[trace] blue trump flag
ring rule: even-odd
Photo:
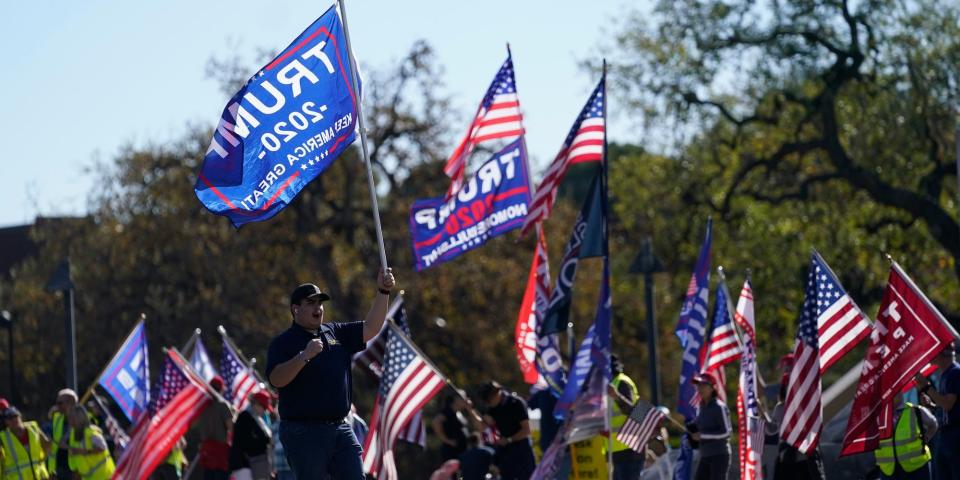
[[[417,200],[411,207],[409,223],[413,241],[413,253],[417,272],[442,263],[483,245],[490,239],[521,227],[526,216],[530,195],[526,153],[522,136],[498,152],[480,167],[470,180],[463,185],[449,201],[439,198]]]
[[[563,393],[559,399],[554,411],[554,416],[563,417],[581,393],[584,383],[591,371],[597,370],[604,380],[604,385],[610,382],[612,376],[610,367],[612,302],[609,281],[610,276],[608,258],[604,257],[603,281],[595,321],[588,331],[576,355]]]
[[[600,294],[595,319],[588,331],[573,361],[564,390],[558,401],[554,411],[555,416],[562,417],[581,393],[585,381],[592,370],[598,371],[606,383],[612,378],[610,367],[612,303],[610,284],[609,254],[607,228],[607,216],[608,206],[605,169],[601,167],[598,171],[587,198],[577,226],[583,225],[584,230],[579,253],[580,258],[603,256],[603,274]]]
[[[603,183],[604,170],[601,166],[592,183],[581,210],[575,221],[573,231],[566,247],[559,271],[540,332],[541,336],[557,333],[564,331],[568,322],[572,296],[572,289],[579,259],[605,255],[605,209],[606,195]]]
[[[146,334],[143,319],[133,329],[108,365],[98,382],[112,397],[131,423],[135,423],[146,410],[150,399],[149,390],[149,379],[148,356]]]
[[[675,332],[680,340],[683,353],[681,371],[679,382],[678,410],[688,422],[696,416],[696,407],[694,403],[695,388],[691,378],[701,371],[700,355],[703,342],[708,308],[709,292],[710,256],[712,237],[712,219],[708,219],[705,238],[690,282]]]
[[[230,100],[225,108],[207,151],[195,185],[195,193],[202,204],[213,213],[225,216],[237,227],[247,223],[269,219],[286,207],[306,185],[320,174],[354,141],[358,116],[358,92],[354,92],[351,81],[353,74],[340,17],[332,6],[275,58],[252,77]]]

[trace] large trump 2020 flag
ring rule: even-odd
[[[271,218],[285,208],[308,183],[324,171],[355,139],[359,96],[352,84],[353,73],[341,20],[336,9],[332,6],[276,57],[255,74],[230,100],[224,109],[199,172],[195,187],[196,196],[210,212],[228,217],[235,226]]]

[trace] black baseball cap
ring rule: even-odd
[[[313,284],[307,283],[300,285],[293,290],[290,297],[290,305],[298,305],[303,300],[315,296],[319,296],[319,301],[327,301],[331,298],[328,294],[321,291],[319,287]]]
[[[11,406],[3,411],[3,417],[6,418],[12,418],[21,416],[20,411],[15,407]]]

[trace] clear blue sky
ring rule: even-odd
[[[95,175],[86,171],[97,159],[109,160],[124,145],[167,141],[183,133],[188,122],[213,126],[227,100],[214,81],[205,78],[204,67],[210,57],[228,58],[236,47],[242,58],[250,58],[257,48],[280,50],[329,6],[330,1],[196,1],[130,2],[94,0],[64,1],[45,0],[7,3],[0,21],[0,50],[5,68],[0,97],[0,141],[5,148],[0,170],[3,185],[0,206],[0,226],[29,223],[38,215],[82,214],[86,211],[88,194],[97,187]],[[511,42],[534,168],[538,173],[556,151],[597,79],[578,67],[579,60],[601,56],[598,47],[615,29],[610,22],[630,9],[645,4],[645,0],[556,1],[490,0],[483,2],[348,0],[347,11],[355,52],[362,65],[379,68],[402,56],[416,39],[424,38],[434,47],[445,70],[444,79],[458,109],[471,113],[505,56],[505,42]],[[626,125],[611,125],[612,139],[637,142]],[[467,116],[453,130],[466,129]],[[261,65],[250,65],[251,74]]]

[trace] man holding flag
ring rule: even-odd
[[[380,272],[377,284],[377,295],[364,321],[339,323],[325,322],[323,303],[331,297],[313,284],[302,284],[291,293],[290,304],[293,324],[269,344],[266,373],[271,384],[279,389],[280,434],[289,464],[298,478],[323,478],[329,474],[338,479],[363,479],[360,444],[346,419],[352,400],[352,384],[351,367],[354,354],[364,350],[367,342],[379,333],[385,320],[389,304],[389,295],[395,283],[391,268]]]

